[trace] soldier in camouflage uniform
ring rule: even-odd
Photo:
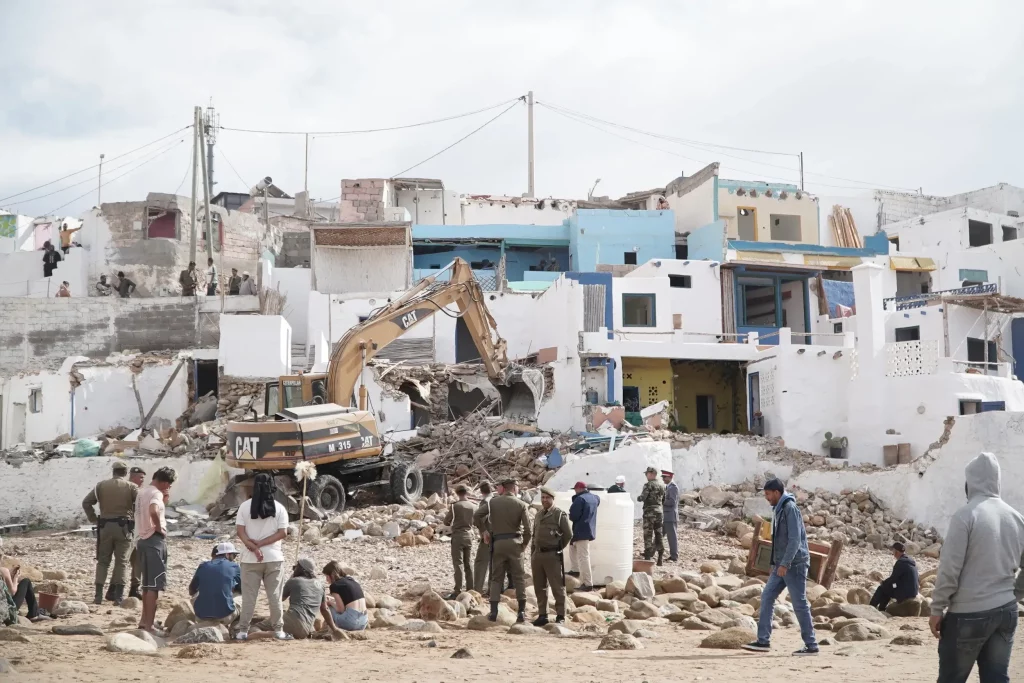
[[[637,499],[644,506],[642,515],[644,540],[644,559],[651,560],[656,551],[658,567],[663,564],[664,545],[663,538],[663,524],[664,520],[663,503],[666,491],[665,485],[657,479],[658,471],[653,467],[649,467],[645,470],[647,481]]]

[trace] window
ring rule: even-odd
[[[960,406],[960,415],[970,415],[982,412],[981,407],[981,401],[965,400],[960,400],[959,404]]]
[[[629,265],[637,265],[637,253],[634,251],[624,252],[624,264]]]
[[[842,322],[838,322],[833,324],[833,332],[834,334],[838,334],[843,333],[843,324]]]
[[[714,396],[710,395],[698,395],[696,398],[696,425],[697,429],[707,429],[712,430],[715,428],[714,419],[714,404],[715,406]]]
[[[624,327],[656,327],[655,302],[656,298],[654,294],[623,294],[623,311],[622,318]]]
[[[974,220],[968,220],[969,244],[970,248],[992,244],[993,240],[993,235],[992,224]]]
[[[916,341],[920,340],[920,330],[919,326],[910,326],[906,327],[895,328],[895,341],[899,342]]]
[[[675,244],[675,258],[678,260],[684,260],[688,259],[688,244]]]
[[[802,240],[801,225],[801,216],[770,214],[770,230],[771,240],[780,241],[798,242]]]
[[[890,237],[888,241],[892,244],[896,251],[899,251],[900,242],[899,241],[899,237],[897,236],[893,236],[895,237]]]
[[[302,380],[284,380],[284,399],[282,408],[285,409],[302,406],[304,405],[302,387]]]
[[[266,383],[265,408],[265,415],[272,416],[279,412],[280,407],[279,402],[279,386],[277,382]]]
[[[742,325],[760,327],[778,327],[775,284],[772,279],[746,278],[741,282],[742,306]]]
[[[1017,239],[1018,235],[1018,231],[1016,227],[1002,225],[1002,241],[1012,241]]]
[[[967,347],[968,361],[971,363],[984,364],[986,360],[985,356],[986,348],[986,343],[984,340],[975,338],[967,338]],[[995,341],[987,341],[988,359],[988,369],[993,370],[997,369],[996,363],[998,359],[997,354],[997,347]]]
[[[737,210],[737,233],[740,240],[756,240],[756,208],[739,207]]]
[[[177,218],[178,212],[175,210],[166,210],[158,208],[147,207],[146,212],[146,236],[149,238],[166,238],[177,239]]]
[[[42,388],[35,388],[30,389],[29,398],[29,411],[32,413],[41,413],[43,409],[42,400]]]
[[[677,288],[691,288],[691,276],[687,275],[669,275],[670,287]]]

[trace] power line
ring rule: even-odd
[[[291,131],[267,130],[221,127],[221,130],[251,133],[289,135],[313,135],[320,136],[343,135],[372,133],[392,131],[413,128],[430,125],[463,118],[488,111],[523,99],[523,96],[504,101],[487,107],[468,112],[422,122],[380,128],[334,131]]]
[[[182,139],[176,144],[159,151],[156,155],[152,156],[138,164],[124,173],[114,177],[101,184],[99,187],[105,187],[111,183],[129,174],[162,156],[173,149],[179,144],[183,143],[186,140]],[[57,211],[68,206],[92,193],[94,189],[90,189],[89,191],[61,205],[42,214],[45,216],[53,214]]]
[[[32,188],[6,197],[0,198],[0,203],[8,200],[48,186],[90,170],[98,168],[98,163],[88,167]],[[132,150],[116,156],[106,159],[107,163],[132,154],[138,151],[142,150],[192,127],[188,125]]]
[[[518,97],[511,105],[483,124],[469,133],[442,149],[436,153],[400,172],[392,175],[391,177],[399,177],[433,159],[459,144],[486,127],[512,109],[524,99]]]
[[[242,183],[244,188],[251,188],[252,186],[245,181],[227,157],[225,153],[223,152],[222,148],[219,144],[216,148],[217,151],[227,163],[231,169]]]
[[[184,183],[188,177],[190,171],[194,172],[195,168],[195,159],[194,155],[195,151],[195,147],[194,144],[191,150],[190,149],[189,155],[190,163],[185,172],[181,181],[173,194],[177,195]]]

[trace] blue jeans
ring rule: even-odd
[[[346,609],[343,613],[336,612],[334,608],[329,607],[334,622],[337,627],[343,630],[350,631],[360,631],[366,629],[368,622],[368,617],[365,612],[361,612],[351,609]]]
[[[939,662],[938,683],[961,683],[967,681],[976,661],[978,665],[980,683],[1009,683],[1008,668],[1018,616],[1017,606],[1015,601],[1001,607],[979,613],[946,613],[942,623],[938,648]]]
[[[799,624],[803,641],[807,647],[817,647],[810,608],[806,595],[806,587],[808,564],[789,566],[784,577],[779,577],[776,573],[777,568],[774,566],[762,593],[758,626],[758,642],[769,643],[771,638],[774,604],[784,588],[788,589],[795,614]]]

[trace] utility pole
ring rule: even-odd
[[[207,164],[205,141],[200,137],[200,144],[203,148],[200,157],[202,164],[203,183],[205,212],[205,230],[207,246],[207,254],[210,259],[213,255],[213,236],[211,224],[210,199],[210,187]]]
[[[803,152],[800,152],[799,155],[800,180],[800,186],[801,190],[804,190],[804,167]]]
[[[97,199],[97,206],[101,206],[102,172],[103,162],[105,155],[101,153],[100,156],[98,176]]]
[[[307,132],[305,135],[305,158],[304,181],[304,192],[306,192],[308,203],[308,177],[309,155],[309,135]]]
[[[206,143],[207,159],[206,158],[208,173],[207,173],[210,189],[216,184],[214,178],[214,148],[217,138],[217,130],[219,127],[219,118],[212,104],[212,97],[206,111],[203,121],[203,129]]]
[[[528,191],[527,196],[531,198],[535,197],[534,157],[534,97],[532,89],[527,95],[528,113]]]
[[[196,258],[197,227],[196,214],[198,185],[198,175],[196,172],[196,166],[199,154],[199,134],[201,115],[201,107],[197,106],[194,109],[193,138],[192,169],[191,203],[190,207],[191,229],[190,256],[190,261],[194,262]]]

